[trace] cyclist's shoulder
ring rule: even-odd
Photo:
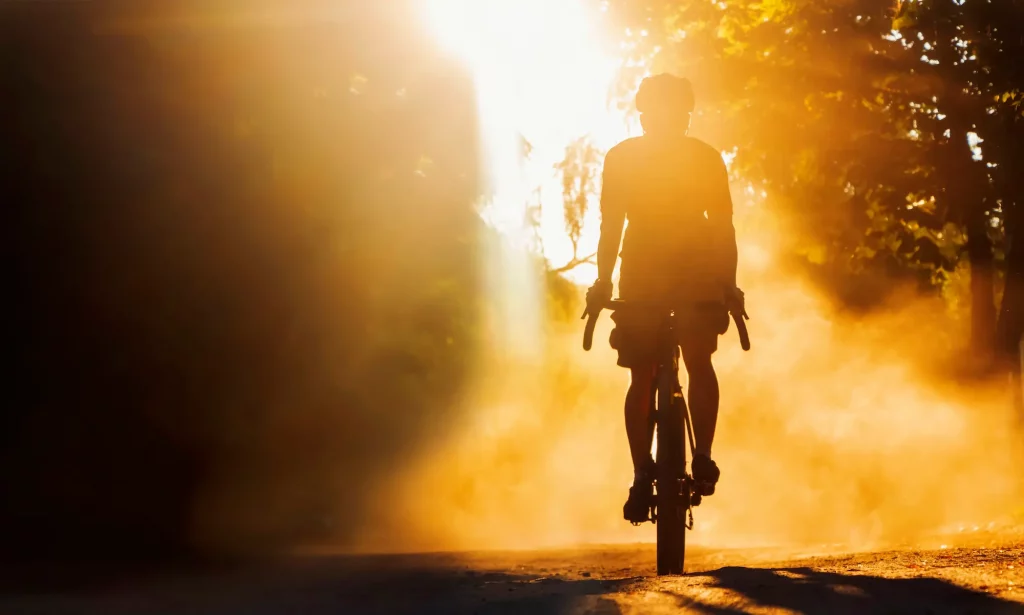
[[[606,156],[606,160],[625,160],[634,157],[643,151],[645,142],[642,137],[631,137],[620,142],[608,150]]]
[[[633,156],[652,154],[665,154],[666,142],[653,140],[642,136],[638,136],[625,139],[614,146],[607,152],[606,156],[612,158],[625,158]],[[722,160],[720,151],[703,140],[688,135],[668,146],[685,150],[688,154],[707,160]]]
[[[661,161],[683,162],[687,166],[712,172],[725,168],[725,162],[720,151],[706,142],[696,138],[687,136],[670,144],[640,136],[625,139],[610,149],[607,153],[605,159],[606,168],[610,166],[614,168],[643,166]]]
[[[697,159],[709,164],[724,165],[724,160],[720,151],[708,143],[698,138],[687,136],[684,141],[685,145]]]

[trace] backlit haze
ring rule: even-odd
[[[897,142],[932,158],[943,151],[943,125],[908,129],[928,107],[874,108],[875,74],[856,72],[884,48],[916,63],[891,33],[891,11],[879,4],[876,20],[849,19],[847,34],[800,35],[801,24],[846,17],[827,3],[673,3],[657,5],[682,22],[641,29],[653,3],[586,0],[204,0],[192,2],[5,2],[3,43],[9,51],[5,183],[8,195],[15,362],[2,470],[9,537],[25,552],[259,554],[301,546],[374,552],[511,548],[655,540],[654,526],[632,527],[621,519],[632,472],[622,417],[628,376],[607,344],[611,318],[601,316],[592,352],[581,350],[583,291],[597,274],[592,263],[565,268],[573,259],[557,165],[582,138],[600,152],[639,132],[631,98],[640,74],[677,68],[694,82],[697,104],[691,133],[719,149],[730,164],[740,258],[738,282],[747,293],[752,351],[741,353],[735,329],[724,334],[715,358],[723,394],[714,454],[723,472],[718,492],[697,509],[690,543],[711,547],[774,545],[811,550],[932,541],[937,534],[1021,522],[1020,439],[1004,378],[979,374],[966,358],[971,298],[963,228],[927,196],[949,187],[924,171],[908,178]],[[585,260],[597,249],[599,166],[591,163],[593,184],[576,256]],[[996,131],[978,126],[989,170],[1010,168]],[[940,264],[953,271],[941,289],[928,279]],[[1002,237],[993,237],[995,267],[1001,267]]]
[[[426,21],[440,43],[469,67],[476,84],[485,157],[485,175],[491,178],[494,202],[486,215],[512,238],[523,230],[524,208],[529,203],[542,202],[542,238],[545,255],[556,268],[573,258],[571,246],[565,232],[561,202],[561,184],[553,166],[564,157],[566,146],[576,138],[587,137],[603,151],[631,134],[628,118],[612,104],[611,89],[621,62],[611,53],[609,23],[586,0],[497,0],[486,2],[467,0],[421,0]],[[580,246],[580,256],[593,253],[597,246],[596,203]],[[582,267],[572,273],[580,280],[594,277],[594,268]],[[528,158],[523,158],[521,137],[533,147]],[[631,133],[637,134],[634,120]]]
[[[423,20],[440,45],[468,65],[476,84],[486,167],[493,193],[485,214],[509,239],[497,267],[481,268],[502,295],[511,322],[499,323],[465,402],[464,420],[386,490],[401,495],[401,507],[383,503],[362,538],[362,549],[406,550],[497,547],[514,548],[586,542],[653,541],[654,527],[633,528],[621,520],[621,506],[632,474],[622,420],[622,398],[629,378],[607,346],[608,318],[603,318],[591,354],[579,349],[580,323],[543,323],[534,278],[522,273],[529,244],[522,221],[525,206],[541,189],[543,253],[556,268],[573,257],[562,223],[561,186],[553,168],[571,140],[588,134],[602,151],[637,131],[609,96],[621,60],[615,56],[615,31],[595,4],[576,0],[422,0]],[[1007,399],[998,383],[961,385],[934,375],[935,359],[948,353],[962,331],[949,331],[940,304],[905,297],[884,314],[856,317],[843,314],[776,256],[785,228],[764,209],[764,196],[734,190],[741,258],[738,283],[747,291],[753,352],[741,353],[733,328],[722,338],[716,360],[722,385],[722,407],[714,453],[724,473],[718,493],[695,511],[694,543],[717,546],[766,545],[844,545],[856,548],[909,541],[927,542],[937,531],[971,531],[1010,520],[1022,503]],[[579,255],[592,254],[597,242],[597,202],[593,202]],[[946,329],[932,341],[909,332],[931,321]],[[593,280],[594,268],[582,266],[569,274],[583,285]],[[520,133],[534,148],[528,161],[521,157]],[[529,346],[532,351],[508,354],[509,343]]]

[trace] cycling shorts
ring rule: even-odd
[[[639,368],[652,365],[657,361],[658,337],[662,327],[663,312],[648,309],[627,307],[613,312],[612,319],[615,325],[610,336],[610,344],[618,353],[617,365],[628,368]],[[728,331],[729,315],[723,303],[704,302],[677,310],[673,330],[675,334],[675,343],[682,348],[685,354],[696,356],[710,356],[717,350],[718,336]]]

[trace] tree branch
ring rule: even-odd
[[[586,264],[596,264],[596,252],[585,257],[579,258],[575,257],[565,264],[563,266],[550,270],[550,273],[557,274],[565,273],[579,266]]]

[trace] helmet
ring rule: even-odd
[[[692,86],[688,79],[672,75],[668,73],[663,73],[658,75],[647,77],[642,80],[635,99],[637,109],[641,114],[658,110],[692,113],[694,106],[694,96]]]

